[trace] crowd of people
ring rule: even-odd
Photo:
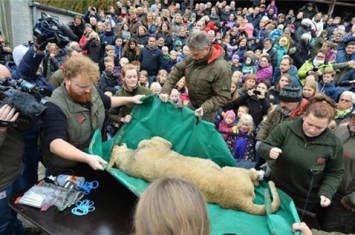
[[[0,179],[0,192],[12,193],[37,181],[38,163],[40,159],[52,175],[83,161],[96,170],[102,170],[106,162],[98,156],[89,155],[83,151],[89,144],[93,131],[97,128],[102,129],[105,138],[111,138],[123,124],[132,121],[131,111],[144,95],[157,94],[162,102],[172,102],[188,107],[205,120],[214,123],[240,168],[264,168],[277,186],[289,194],[298,208],[316,213],[325,231],[332,232],[355,233],[355,202],[352,176],[355,153],[350,143],[354,142],[355,129],[355,16],[349,21],[320,12],[314,2],[307,3],[301,8],[280,12],[275,0],[251,0],[248,7],[239,7],[235,1],[196,3],[192,8],[187,0],[180,2],[155,0],[152,5],[146,0],[116,1],[116,6],[105,6],[102,10],[90,5],[84,14],[75,16],[67,25],[76,38],[65,47],[39,38],[28,48],[21,45],[12,49],[6,45],[6,37],[0,34],[0,63],[7,65],[0,67],[0,77],[21,78],[39,84],[47,91],[46,111],[41,121],[31,130],[20,135],[11,127],[0,127],[0,134],[8,133],[0,142],[8,146],[10,142],[24,144],[24,152],[15,150],[17,163],[6,161],[6,165],[13,167],[12,174]],[[29,233],[5,203],[1,203],[4,213],[0,213],[0,233]],[[18,116],[12,107],[4,106],[0,111],[0,121],[13,122]],[[207,225],[198,233],[207,234],[210,229]],[[305,231],[304,224],[298,224],[294,228]],[[143,228],[137,228],[137,234],[145,234]],[[19,162],[20,157],[24,163],[24,170]],[[145,221],[136,220],[143,227]],[[145,207],[140,204],[137,213]],[[37,146],[40,135],[41,149]],[[0,169],[1,176],[7,172]]]

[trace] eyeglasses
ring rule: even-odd
[[[341,99],[343,98],[339,99],[339,101],[347,103],[352,102],[351,100]]]
[[[0,41],[0,43],[5,43],[5,41]]]

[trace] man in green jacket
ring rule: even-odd
[[[195,111],[196,116],[201,115],[205,121],[213,122],[214,118],[219,107],[224,106],[231,97],[230,86],[231,88],[231,70],[227,63],[224,59],[224,55],[222,47],[218,45],[211,45],[211,44],[206,33],[202,31],[195,31],[187,38],[187,45],[190,49],[190,55],[188,56],[182,61],[174,66],[171,71],[166,82],[163,87],[159,98],[164,102],[167,102],[171,91],[180,79],[185,76],[186,84],[190,101],[187,106]]]

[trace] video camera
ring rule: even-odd
[[[78,37],[71,31],[69,27],[61,23],[60,23],[58,19],[52,16],[51,16],[44,12],[42,12],[41,17],[36,24],[33,29],[33,34],[36,39],[37,44],[40,44],[48,42],[55,43],[58,47],[63,48],[72,40],[73,41],[78,41]]]
[[[7,127],[9,126],[15,128],[19,129],[21,131],[26,131],[33,127],[40,118],[44,112],[45,106],[41,103],[42,99],[41,92],[43,92],[43,88],[36,84],[33,84],[23,79],[15,80],[8,77],[3,77],[5,78],[0,78],[0,107],[7,104],[16,109],[16,111],[20,114],[16,122],[12,122],[0,121],[0,126]]]

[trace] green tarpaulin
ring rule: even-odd
[[[126,143],[129,148],[135,149],[140,141],[144,139],[149,139],[154,136],[159,136],[170,141],[173,145],[173,150],[185,155],[211,159],[220,166],[235,166],[235,162],[221,135],[215,129],[213,124],[203,121],[196,125],[197,120],[192,111],[187,108],[177,107],[170,103],[162,103],[157,96],[149,96],[144,98],[143,104],[136,106],[132,112],[133,117],[130,123],[123,126],[113,139],[102,143],[100,131],[96,131],[94,135],[88,151],[92,154],[96,154],[108,161],[114,144],[122,143]],[[282,235],[293,234],[291,227],[293,222],[299,222],[299,218],[293,202],[289,196],[278,190],[282,204],[280,209],[274,214],[269,214],[265,216],[258,216],[235,210],[229,209],[224,209],[214,204],[208,203],[211,226],[212,235],[233,234],[241,235],[245,234],[256,235],[277,234]],[[128,176],[123,172],[118,169],[105,167],[107,171],[139,197],[149,184],[143,180]],[[268,190],[268,185],[263,181],[260,186],[255,188],[256,198],[254,202],[257,204],[265,204],[264,199],[270,197]],[[271,200],[265,200],[269,203]]]

